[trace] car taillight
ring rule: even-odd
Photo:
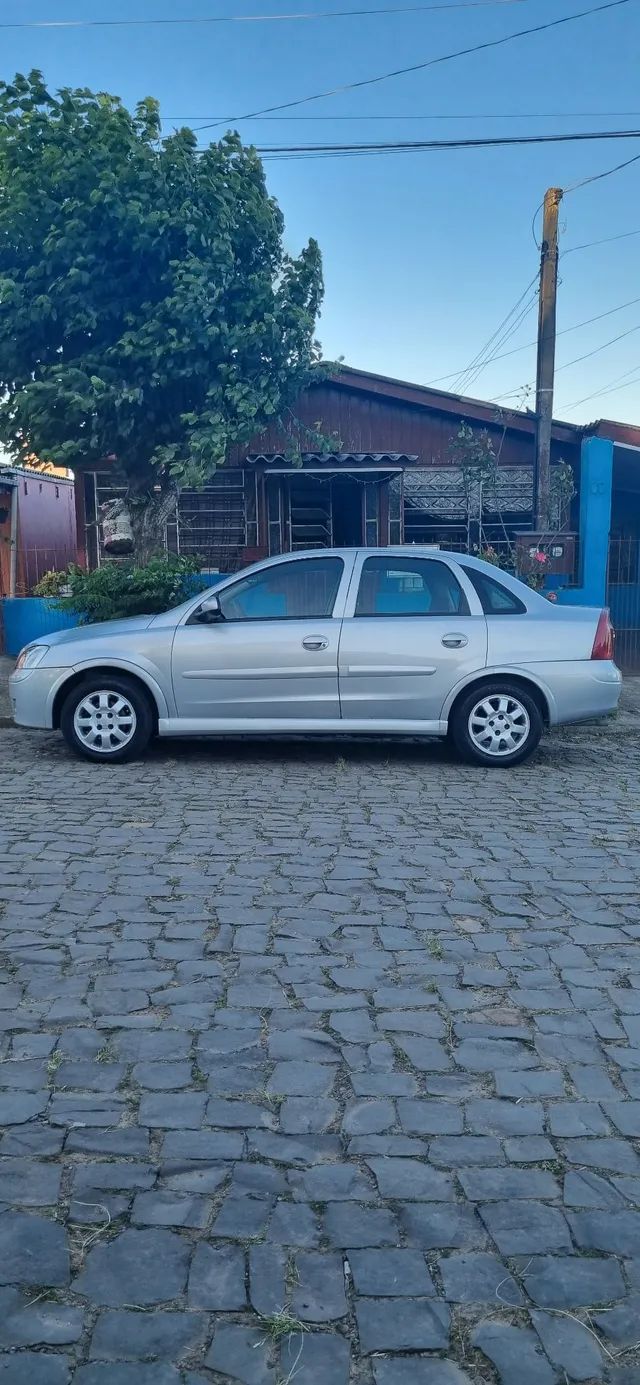
[[[591,656],[591,660],[612,660],[614,656],[614,632],[607,609],[603,609],[600,614],[596,630]]]

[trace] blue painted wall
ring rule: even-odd
[[[19,597],[3,599],[0,603],[4,637],[4,652],[10,655],[17,655],[24,645],[58,630],[77,626],[79,622],[75,614],[60,611],[55,601],[42,598]]]
[[[579,561],[580,565],[579,586],[561,589],[558,593],[558,601],[563,604],[606,606],[607,573],[613,472],[613,442],[605,438],[593,437],[583,440],[581,450]]]

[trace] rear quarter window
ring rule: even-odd
[[[505,615],[524,614],[528,611],[526,605],[509,589],[500,582],[482,571],[471,567],[464,566],[464,572],[472,584],[481,602],[483,612],[488,615]]]

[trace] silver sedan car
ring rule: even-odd
[[[19,726],[61,730],[72,750],[100,763],[140,757],[152,737],[257,734],[448,736],[464,759],[487,766],[513,766],[532,755],[545,727],[605,715],[617,708],[622,678],[613,660],[613,634],[606,610],[555,605],[509,575],[474,557],[414,546],[382,549],[317,550],[279,556],[255,565],[164,613],[65,629],[21,650],[10,685],[13,713]]]

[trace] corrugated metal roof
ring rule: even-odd
[[[334,466],[339,463],[346,466],[353,465],[405,465],[417,463],[418,459],[417,454],[412,454],[389,452],[376,453],[372,452],[360,453],[350,452],[342,453],[328,453],[302,452],[302,467],[306,464]],[[251,464],[278,465],[293,465],[292,458],[283,453],[248,454],[246,461]]]

